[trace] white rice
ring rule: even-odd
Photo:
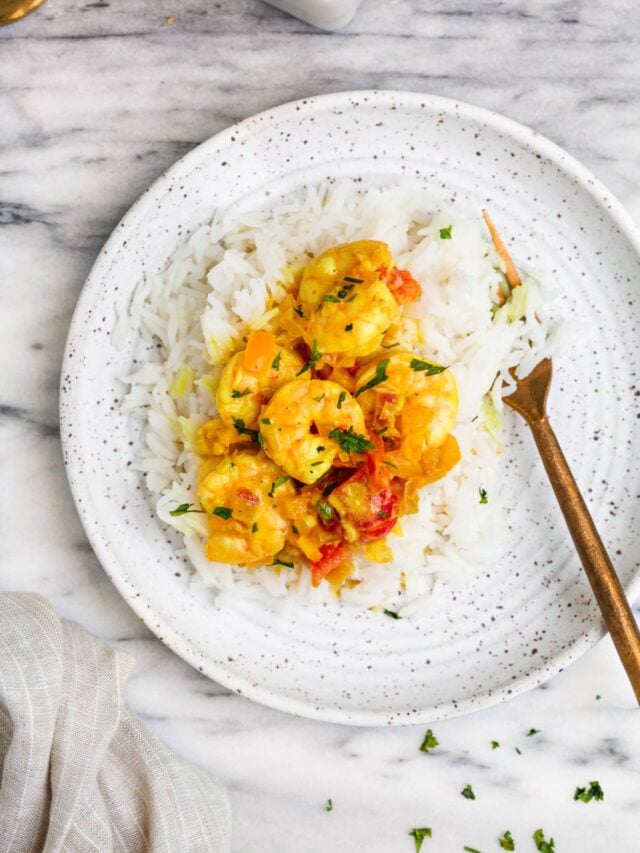
[[[287,270],[332,245],[358,239],[376,239],[388,242],[400,268],[407,268],[423,287],[422,299],[407,308],[408,315],[421,319],[425,342],[417,351],[433,360],[450,366],[458,382],[460,409],[455,431],[463,459],[445,478],[421,490],[419,513],[401,518],[402,536],[390,535],[388,541],[395,555],[391,563],[375,564],[358,557],[354,578],[362,582],[341,592],[341,599],[362,607],[399,607],[401,615],[414,615],[425,607],[434,588],[444,579],[469,577],[479,563],[486,562],[499,538],[503,518],[499,495],[499,418],[503,380],[510,386],[509,368],[518,366],[521,376],[557,348],[560,336],[543,311],[551,293],[531,275],[526,275],[516,303],[495,312],[494,296],[501,280],[501,261],[488,241],[480,218],[462,218],[457,210],[434,207],[423,194],[404,186],[362,189],[362,185],[346,182],[309,188],[270,209],[245,213],[221,211],[176,251],[164,273],[144,279],[136,289],[127,318],[119,319],[116,335],[135,332],[157,347],[159,361],[146,363],[126,380],[131,386],[123,407],[145,418],[144,446],[137,463],[162,520],[184,534],[185,551],[202,580],[215,591],[218,605],[240,596],[267,595],[307,602],[337,601],[330,584],[313,589],[308,570],[238,569],[206,561],[203,548],[206,530],[200,514],[171,517],[170,510],[182,503],[197,504],[196,485],[199,460],[190,447],[195,428],[216,414],[211,389],[229,352],[244,332],[264,324],[267,299],[283,297]],[[440,239],[440,229],[451,226],[451,239]],[[482,488],[490,495],[485,505],[478,499]],[[482,400],[489,391],[493,408]],[[178,375],[184,388],[174,386]]]

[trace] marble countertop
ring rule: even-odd
[[[578,157],[618,195],[640,223],[640,17],[634,0],[612,0],[607,5],[578,0],[481,0],[461,5],[442,0],[365,0],[352,24],[341,33],[325,34],[256,0],[87,2],[51,0],[28,19],[0,31],[0,273],[3,325],[0,343],[0,434],[2,441],[0,588],[36,590],[50,597],[62,613],[135,656],[138,664],[126,694],[130,706],[183,756],[212,770],[228,787],[234,811],[234,851],[411,853],[413,827],[432,827],[422,851],[500,850],[497,837],[509,828],[520,851],[536,850],[531,835],[539,827],[555,837],[557,853],[635,852],[640,801],[640,718],[609,638],[543,687],[495,709],[433,725],[441,746],[428,756],[418,751],[424,728],[352,729],[294,718],[241,699],[199,675],[156,640],[121,600],[92,553],[76,515],[63,471],[57,422],[57,377],[70,315],[96,253],[120,217],[154,178],[186,151],[234,121],[278,103],[315,93],[364,88],[404,88],[455,97],[497,110],[538,129]],[[574,788],[597,778],[605,789],[605,802],[573,802]],[[475,802],[459,796],[466,783],[474,785]]]

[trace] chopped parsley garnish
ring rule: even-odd
[[[339,395],[337,403],[337,409],[341,409],[342,405],[346,398],[346,392],[342,391]]]
[[[317,446],[316,448],[316,452],[320,453],[324,451],[325,451],[326,448],[323,446]]]
[[[333,799],[329,798],[326,803],[324,809],[325,807],[325,811],[329,812],[333,810],[333,805],[332,800]]]
[[[311,467],[315,467],[319,465],[323,464],[323,460],[318,460],[311,463]]]
[[[346,431],[339,428],[334,429],[329,432],[328,437],[336,442],[345,453],[359,453],[368,450],[373,450],[375,445],[362,435],[354,432],[353,427],[349,427]]]
[[[328,502],[321,500],[319,500],[316,505],[317,511],[321,518],[328,521],[333,519],[334,514],[334,510]]]
[[[290,568],[295,567],[293,562],[284,561],[276,557],[271,564],[269,564],[270,567],[275,566],[280,566]]]
[[[530,737],[540,733],[541,730],[538,730],[534,728],[532,728],[527,732],[527,736]]]
[[[276,478],[272,483],[271,488],[268,494],[270,497],[274,497],[275,490],[284,484],[292,478],[287,475],[283,475]]]
[[[515,750],[518,755],[522,755],[522,753],[520,749],[516,745]]]
[[[574,795],[574,801],[580,801],[587,803],[594,799],[601,802],[604,798],[604,793],[599,782],[597,781],[591,781],[588,787],[576,787]]]
[[[354,396],[357,397],[364,392],[382,383],[388,378],[387,376],[386,369],[389,363],[390,359],[383,359],[376,365],[376,369],[373,378],[355,392]]]
[[[335,303],[339,303],[340,301],[338,298],[332,295],[325,295],[322,299],[321,301],[324,302]]]
[[[381,436],[388,431],[388,427],[385,426],[378,430],[376,432],[377,435]]]
[[[388,516],[387,512],[383,510],[381,510],[376,513],[377,517],[382,519],[386,519]]]
[[[317,362],[323,356],[318,349],[317,342],[318,341],[314,340],[312,346],[312,351],[309,359],[297,374],[298,376],[311,369],[314,369]]]
[[[395,611],[393,611],[388,609],[384,609],[383,612],[385,615],[389,617],[397,620],[403,618]]]
[[[498,741],[492,740],[491,742],[491,746],[492,750],[494,750],[500,747],[500,743]]]
[[[597,701],[601,700],[602,698],[603,697],[599,694],[596,694],[595,699]]]
[[[257,442],[263,450],[265,447],[265,440],[261,433],[257,430]]]
[[[251,529],[251,533],[256,533],[258,530],[258,525],[255,521],[252,525]]]
[[[502,837],[498,839],[501,848],[508,851],[515,851],[515,843],[511,834],[507,829]]]
[[[487,491],[483,488],[479,488],[479,503],[482,504],[488,504],[488,495]]]
[[[235,389],[233,389],[231,395],[233,399],[236,399],[241,398],[251,393],[247,388],[247,390],[239,391]]]
[[[467,784],[460,793],[464,797],[468,799],[475,800],[475,793],[474,793],[471,785]]]
[[[348,323],[344,328],[346,332],[349,332],[353,330],[353,323]]]
[[[537,829],[533,835],[533,839],[539,852],[540,853],[554,853],[555,849],[555,843],[553,838],[550,838],[547,842],[544,837],[544,833],[542,829]]]
[[[262,418],[261,421],[262,424],[267,425],[271,425],[272,421],[268,418]]]
[[[261,444],[261,437],[258,430],[250,429],[245,427],[245,423],[243,419],[233,418],[233,425],[237,432],[242,435],[247,435],[250,439],[256,443]]]
[[[232,514],[232,508],[222,506],[218,506],[213,509],[212,514],[218,517],[223,519],[227,519],[231,518]]]
[[[398,342],[394,342],[396,343],[388,344],[389,345],[382,344],[382,347],[387,349],[394,348],[400,346],[400,343]]]
[[[420,746],[419,750],[425,753],[427,753],[432,749],[439,746],[439,742],[431,729],[428,729]]]
[[[345,276],[343,279],[344,281],[349,282],[355,284],[364,283],[364,280],[357,278],[349,276]]]
[[[452,231],[452,227],[451,225],[445,228],[441,228],[439,232],[441,240],[442,239],[451,239]]]
[[[399,468],[398,467],[397,465],[392,462],[388,460],[384,460],[384,464],[395,469]]]
[[[422,847],[423,842],[426,837],[431,838],[432,836],[432,832],[431,828],[427,827],[420,828],[415,828],[408,833],[412,837],[414,838],[415,848],[416,853],[419,853]]]
[[[311,398],[316,402],[320,402],[324,399],[325,395],[324,393],[316,397]]]
[[[292,532],[297,535],[299,535],[299,531],[296,525],[294,524],[292,524]]]
[[[301,306],[294,306],[293,310],[298,316],[302,318],[304,317],[303,312],[301,308]]]
[[[417,372],[423,372],[427,375],[437,375],[447,370],[447,367],[416,358],[411,358],[410,365],[411,369]]]
[[[272,369],[278,370],[279,369],[282,353],[282,351],[279,351],[275,357],[271,365]]]
[[[469,846],[464,846],[463,849],[467,853],[480,853],[482,852],[478,850]]]
[[[194,505],[190,503],[184,503],[179,505],[176,509],[170,511],[170,516],[174,517],[183,515],[184,514],[192,512],[193,513],[204,513],[204,510],[192,509]]]

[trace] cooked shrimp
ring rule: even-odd
[[[386,278],[394,264],[388,245],[375,241],[360,241],[331,248],[309,263],[303,273],[299,294],[306,322],[305,337],[309,344],[315,341],[320,352],[340,353],[352,356],[363,356],[371,354],[379,347],[385,332],[398,315],[400,309],[386,282]]]
[[[366,437],[363,412],[354,398],[339,385],[331,381],[315,379],[298,379],[283,386],[276,391],[260,415],[260,428],[266,453],[289,475],[307,484],[313,483],[329,470],[336,459],[348,463],[351,455],[373,447]]]
[[[211,535],[206,545],[207,559],[217,562],[240,564],[252,564],[273,556],[284,548],[288,525],[278,508],[279,501],[294,492],[292,484],[264,454],[241,451],[225,457],[206,467],[198,488],[198,498],[202,507],[210,516]]]
[[[385,282],[380,279],[375,279],[350,285],[352,289],[347,292],[345,284],[339,286],[331,293],[324,296],[322,301],[311,311],[305,330],[305,337],[309,343],[315,341],[320,352],[328,352],[360,357],[372,354],[378,349],[388,328],[398,315],[399,307]],[[348,299],[341,299],[341,293],[348,293]]]
[[[293,379],[304,363],[297,354],[277,345],[275,337],[272,352],[267,359],[250,365],[255,369],[247,369],[246,350],[236,353],[227,364],[222,372],[216,394],[216,403],[220,418],[229,425],[236,420],[242,420],[247,427],[257,422],[261,407],[281,385]]]
[[[304,302],[317,303],[337,285],[341,284],[345,277],[352,278],[371,278],[372,273],[387,275],[393,266],[393,258],[387,244],[379,241],[363,240],[331,247],[313,259],[305,266],[300,284],[299,297]]]
[[[394,450],[406,459],[419,459],[428,447],[438,447],[444,442],[454,425],[458,409],[458,394],[455,379],[450,370],[407,352],[396,352],[387,357],[374,361],[362,369],[358,375],[354,395],[365,413],[367,420],[384,429],[384,439],[391,438],[402,445]]]

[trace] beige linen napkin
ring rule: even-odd
[[[60,619],[51,605],[41,597],[25,593],[0,594],[0,852],[5,853],[120,851],[128,853],[194,853],[200,851],[227,852],[230,848],[230,810],[224,788],[205,772],[179,759],[123,707],[122,692],[134,662],[75,625]]]

